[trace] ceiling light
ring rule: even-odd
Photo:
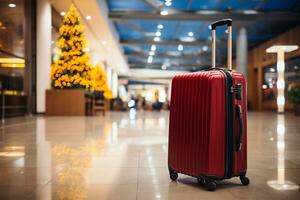
[[[156,51],[156,45],[152,45],[151,47],[151,51]]]
[[[163,9],[160,13],[160,15],[164,16],[168,15],[168,11],[164,10]]]
[[[185,42],[191,42],[196,41],[196,38],[194,37],[180,37],[179,40]]]
[[[148,63],[152,63],[153,59],[153,56],[149,56],[147,60]]]
[[[167,6],[171,6],[172,4],[172,2],[170,1],[166,1],[165,4]]]
[[[178,51],[183,51],[183,46],[184,45],[180,44],[178,46]]]
[[[200,10],[202,11],[198,11],[197,14],[211,15],[216,14],[217,14],[218,11],[212,10]]]
[[[90,50],[90,48],[86,47],[88,48],[84,48],[83,51],[85,52],[89,52]]]
[[[17,7],[16,6],[16,4],[12,3],[8,4],[8,7],[13,8]]]
[[[158,31],[154,34],[159,37],[161,36],[161,32],[159,31]]]
[[[62,11],[64,12],[60,12],[61,17],[62,16],[65,16],[66,14],[66,12]]]
[[[92,16],[89,16],[89,15],[85,17],[87,20],[91,20],[92,18]]]
[[[150,56],[154,56],[155,54],[155,52],[154,51],[150,51],[149,54]]]
[[[165,27],[161,24],[160,24],[156,27],[159,29],[163,29]]]
[[[208,48],[206,45],[202,47],[202,49],[205,53],[208,49]]]
[[[160,41],[160,37],[154,37],[154,41],[156,42]]]
[[[192,37],[193,35],[194,37],[194,33],[192,32],[188,32],[188,36]]]
[[[244,10],[243,13],[248,15],[255,14],[259,13],[255,10]]]

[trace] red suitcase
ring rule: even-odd
[[[175,181],[180,173],[196,177],[199,183],[205,184],[208,190],[214,191],[216,187],[216,180],[228,179],[232,177],[239,176],[243,185],[248,185],[250,180],[246,177],[247,163],[247,128],[246,83],[245,79],[241,73],[231,70],[232,32],[232,19],[226,19],[215,22],[211,25],[212,31],[212,68],[198,72],[175,76],[172,81],[171,101],[170,110],[168,166],[171,179]],[[227,25],[228,29],[227,40],[228,44],[227,57],[228,70],[215,67],[215,32],[216,26]]]

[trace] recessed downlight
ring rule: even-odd
[[[165,27],[161,24],[160,24],[156,27],[159,29],[163,29]]]
[[[206,45],[202,47],[202,49],[205,53],[208,49],[208,48]]]
[[[161,32],[159,31],[158,31],[154,34],[158,37],[162,36],[161,35]]]
[[[86,18],[86,20],[91,20],[92,18],[92,16],[88,15],[84,18]]]
[[[149,54],[150,56],[154,56],[155,54],[155,52],[154,51],[150,51]]]
[[[156,51],[156,45],[152,45],[151,47],[151,51]]]
[[[172,4],[172,2],[170,1],[166,1],[165,4],[167,6],[171,6]]]
[[[177,49],[179,50],[177,51],[183,51],[183,45],[181,44],[179,44]]]
[[[147,60],[148,63],[152,63],[153,61],[153,56],[149,56]]]
[[[164,10],[163,9],[160,13],[160,15],[164,16],[168,15],[168,11]]]
[[[160,41],[160,37],[154,37],[154,41],[156,42]]]
[[[253,15],[258,13],[258,11],[254,10],[244,10],[243,13],[247,15]]]
[[[16,4],[12,3],[10,3],[9,2],[8,7],[13,8],[17,7],[16,6]]]
[[[65,16],[66,14],[67,13],[63,11],[61,12],[60,13],[61,16]]]

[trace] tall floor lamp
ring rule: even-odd
[[[267,53],[277,53],[277,72],[278,76],[277,81],[277,109],[278,113],[284,113],[285,99],[284,91],[285,87],[285,79],[284,75],[285,65],[284,57],[285,53],[291,52],[298,49],[298,45],[275,45],[273,46],[272,46],[267,49],[266,50]]]
[[[278,115],[277,118],[277,180],[270,180],[267,182],[270,187],[277,190],[297,190],[300,188],[297,184],[290,181],[286,180],[285,171],[286,168],[285,163],[285,122],[284,115]],[[285,81],[284,72],[285,68],[284,57],[285,52],[291,52],[299,48],[297,45],[275,45],[270,47],[265,51],[268,53],[277,53],[277,71],[278,75],[277,82],[277,107],[278,113],[283,113],[284,111],[285,99],[284,95]]]

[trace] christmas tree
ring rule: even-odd
[[[58,56],[58,60],[53,63],[51,70],[51,83],[53,88],[80,88],[91,89],[91,76],[89,75],[91,72],[91,67],[89,63],[89,58],[84,50],[86,47],[86,41],[83,35],[83,28],[80,22],[80,17],[74,5],[71,5],[69,10],[64,17],[62,25],[59,30],[59,37],[57,46],[61,51]]]
[[[99,65],[95,65],[89,73],[90,78],[91,82],[91,90],[94,91],[103,91],[104,96],[108,99],[110,99],[112,98],[112,94],[107,84],[106,75],[106,74],[103,68],[102,69]]]

